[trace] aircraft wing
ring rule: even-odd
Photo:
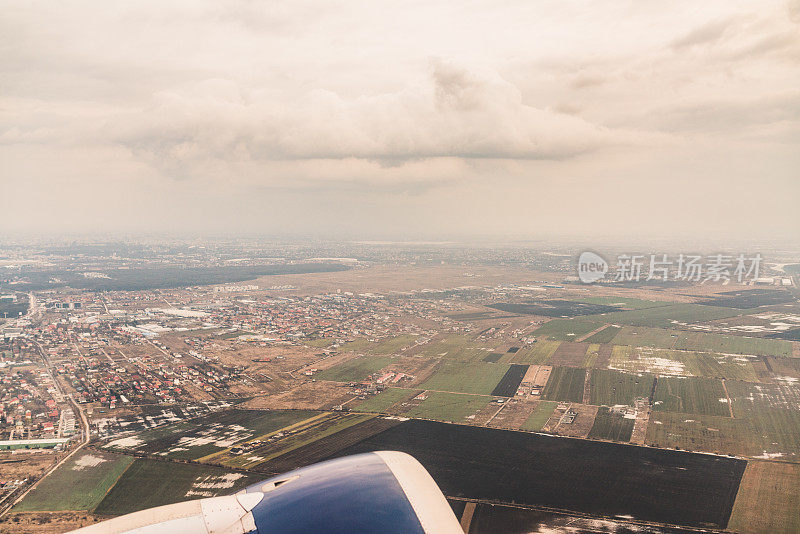
[[[417,460],[404,452],[380,451],[335,459],[295,470],[253,485],[233,495],[188,501],[149,509],[118,517],[73,531],[82,534],[185,534],[256,534],[344,533],[462,534],[461,528],[445,498],[432,478]]]

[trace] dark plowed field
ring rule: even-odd
[[[549,300],[547,301],[535,301],[520,303],[497,303],[489,305],[487,307],[511,313],[529,315],[536,315],[550,317],[570,317],[588,315],[619,311],[618,307],[561,300]]]
[[[578,367],[582,367],[587,359],[586,354],[590,343],[565,342],[560,344],[555,352],[552,356],[550,362],[553,365]]]
[[[491,393],[494,396],[500,396],[511,397],[515,396],[517,390],[528,369],[529,365],[512,364],[503,377]]]
[[[735,291],[716,294],[716,298],[698,302],[700,304],[711,306],[718,306],[742,309],[755,308],[761,306],[783,304],[796,301],[791,292],[783,289],[778,290],[768,289],[750,289],[748,290]]]
[[[478,504],[472,517],[469,534],[528,534],[536,532],[568,532],[572,534],[587,534],[600,532],[597,528],[594,520],[542,511],[523,509],[500,505]],[[644,532],[641,527],[631,525],[629,529],[624,523],[608,522],[603,526],[609,529],[601,532],[612,532],[616,534],[632,534]],[[661,528],[648,526],[647,530],[648,534],[682,534],[694,532],[686,529],[665,527]],[[461,508],[463,514],[463,504]]]
[[[399,450],[413,455],[426,467],[446,495],[502,502],[544,506],[606,516],[628,515],[640,520],[690,526],[714,526],[724,528],[727,524],[746,462],[738,459],[601,442],[561,438],[527,433],[418,420],[409,420],[337,452],[333,457],[378,450]]]

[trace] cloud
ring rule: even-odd
[[[571,217],[602,208],[604,220],[640,227],[670,179],[684,177],[674,202],[691,186],[730,192],[727,196],[696,195],[724,214],[728,203],[751,203],[752,196],[733,194],[749,187],[754,176],[768,186],[758,199],[764,207],[764,220],[780,213],[784,223],[796,221],[798,213],[775,208],[798,194],[796,145],[800,130],[795,84],[800,74],[799,0],[675,1],[667,10],[652,2],[473,2],[469,7],[441,0],[397,2],[280,2],[180,0],[155,7],[130,0],[62,4],[9,3],[0,19],[0,178],[12,197],[36,200],[13,203],[0,217],[0,226],[31,224],[31,218],[58,227],[66,221],[130,224],[216,226],[209,213],[225,212],[233,228],[239,218],[301,228],[336,223],[345,211],[349,227],[374,226],[375,215],[393,224],[457,228],[467,224],[501,233],[512,227],[549,231],[587,225]],[[699,218],[683,212],[669,219],[690,228]],[[296,216],[311,207],[326,217]],[[141,206],[157,203],[143,221]],[[626,215],[633,205],[640,207],[635,219]]]
[[[207,168],[211,161],[245,165],[255,162],[321,160],[363,160],[383,167],[402,166],[409,162],[441,158],[480,159],[566,159],[606,147],[642,142],[630,132],[609,130],[565,113],[525,105],[517,88],[492,72],[477,73],[434,59],[427,84],[384,94],[346,98],[328,90],[314,89],[277,102],[268,91],[251,90],[226,80],[210,80],[155,95],[152,106],[142,112],[118,117],[106,133],[132,150],[138,157],[172,174],[188,174],[199,168]]]
[[[741,20],[741,17],[735,16],[719,20],[710,22],[695,28],[672,42],[672,47],[675,49],[690,48],[699,45],[709,45],[718,42],[734,24]]]

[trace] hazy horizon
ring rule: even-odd
[[[581,236],[626,240],[662,239],[797,242],[800,154],[800,0],[767,2],[679,2],[670,4],[624,1],[596,4],[553,2],[470,2],[342,3],[172,2],[165,4],[79,2],[68,4],[3,2],[0,66],[0,171],[4,200],[0,226],[2,235],[97,234],[424,236],[481,236],[534,239]]]

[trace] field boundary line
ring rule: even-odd
[[[107,489],[103,496],[93,508],[92,507],[91,513],[93,514],[95,509],[97,509],[103,501],[135,462],[136,458],[131,456],[132,460],[125,468],[116,479],[112,485]],[[88,449],[91,450],[97,450],[95,449]]]
[[[589,338],[590,337],[604,330],[610,326],[610,325],[611,324],[608,323],[604,324],[600,327],[582,336],[575,340],[575,342],[582,342]]]
[[[732,406],[732,401],[728,392],[726,385],[726,381],[723,377],[723,379],[721,379],[723,389],[725,393],[731,418],[735,418],[735,417]]]

